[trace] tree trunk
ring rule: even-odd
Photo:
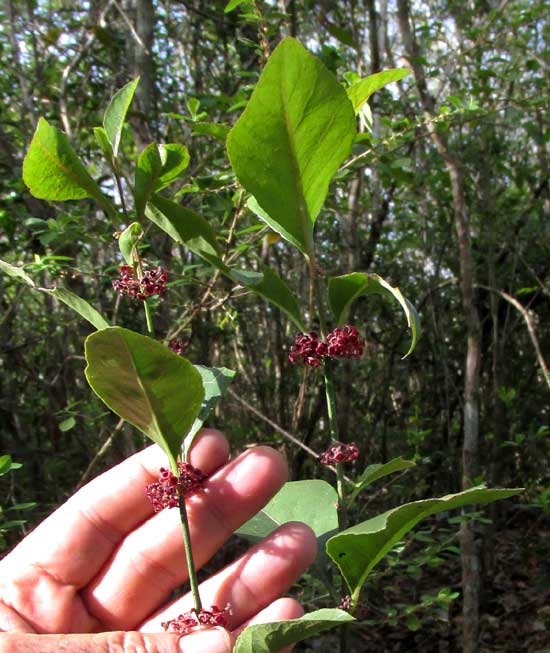
[[[140,82],[136,90],[136,104],[141,116],[132,122],[135,128],[140,147],[144,147],[154,140],[151,131],[150,125],[154,114],[155,102],[155,88],[153,58],[153,52],[155,17],[155,13],[152,0],[137,0],[136,7],[136,31],[138,39],[135,45],[134,68],[134,76],[140,76]]]
[[[449,148],[446,140],[435,128],[432,120],[435,103],[428,90],[418,47],[410,26],[409,0],[398,0],[398,21],[407,56],[414,75],[423,109],[427,117],[431,138],[444,161],[450,177],[453,202],[454,220],[458,243],[462,301],[467,338],[464,380],[464,389],[462,471],[462,488],[466,489],[472,486],[478,473],[479,417],[479,373],[481,350],[480,321],[474,298],[475,274],[471,243],[469,218],[465,200],[463,182],[459,160]],[[461,529],[461,546],[463,601],[463,653],[475,653],[478,649],[480,573],[479,555],[476,548],[474,528],[472,522],[464,522]]]

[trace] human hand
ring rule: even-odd
[[[236,636],[245,625],[300,617],[303,611],[297,601],[279,598],[315,558],[316,540],[309,527],[296,522],[285,524],[235,562],[200,584],[203,607],[231,605],[229,631],[216,627],[183,636],[162,632],[161,623],[193,608],[190,594],[170,602],[166,597],[188,579],[178,509],[155,513],[144,492],[146,485],[157,480],[159,468],[167,463],[163,453],[155,445],[135,455],[89,483],[49,517],[0,562],[0,653],[230,653]],[[288,468],[279,453],[267,447],[252,448],[228,464],[228,443],[219,431],[203,430],[192,450],[190,462],[209,476],[204,491],[186,499],[196,568],[203,566],[234,530],[260,510],[285,482]]]

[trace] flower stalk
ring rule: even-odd
[[[191,591],[193,598],[193,602],[194,608],[197,614],[202,610],[202,604],[199,591],[197,575],[193,557],[190,533],[187,511],[184,497],[180,493],[179,500],[179,508],[184,544],[185,554]]]

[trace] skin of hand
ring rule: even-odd
[[[219,627],[196,631],[185,636],[163,632],[161,624],[194,607],[190,593],[172,602],[166,598],[188,579],[178,509],[167,509],[155,514],[144,492],[146,485],[157,480],[160,466],[167,466],[165,455],[156,445],[138,453],[90,482],[43,522],[0,562],[0,653],[230,653],[240,631],[248,624],[297,618],[304,614],[300,605],[292,599],[279,598],[316,558],[316,537],[306,525],[296,522],[285,524],[230,565],[201,583],[200,590],[203,608],[232,606],[228,631]],[[287,464],[275,450],[258,445],[228,462],[229,448],[223,433],[204,428],[191,451],[190,462],[209,476],[204,490],[186,499],[195,566],[201,568],[233,532],[263,507],[287,479]]]

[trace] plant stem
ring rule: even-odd
[[[183,536],[185,552],[188,573],[195,611],[198,613],[202,608],[198,584],[196,571],[193,558],[190,533],[185,500],[181,495],[179,498],[179,507]]]
[[[324,380],[330,436],[334,442],[339,442],[338,426],[336,412],[336,399],[334,386],[332,365],[329,359],[325,358],[324,365]],[[313,252],[313,247],[311,247],[307,258],[313,291],[316,301],[322,339],[327,337],[327,322],[325,310],[324,296]],[[347,509],[345,498],[345,483],[343,463],[336,463],[338,504],[338,519],[340,532],[347,527],[348,520]],[[349,629],[347,624],[340,626],[339,653],[347,653]]]
[[[154,328],[153,324],[151,311],[146,299],[143,300],[144,306],[147,325],[147,328],[149,335],[154,336]]]
[[[331,439],[335,442],[339,441],[338,425],[336,414],[336,400],[333,377],[333,372],[331,362],[328,358],[325,358],[324,365],[324,380],[327,409]],[[317,305],[317,313],[319,317],[321,335],[324,339],[327,334],[327,320],[325,314],[325,307],[323,299],[323,294],[314,258],[310,256],[308,263]],[[339,499],[339,524],[341,531],[347,527],[347,511],[345,499],[345,484],[343,463],[336,464],[337,478],[337,491]]]
[[[125,202],[124,197],[121,180],[118,171],[115,166],[113,169],[120,201],[123,212],[127,222],[129,218]]]
[[[344,624],[340,626],[339,649],[339,653],[347,653],[348,649],[348,639],[349,631],[348,624]]]
[[[336,402],[331,361],[325,359],[324,368],[324,378],[330,434],[333,441],[338,443],[339,439],[338,427],[336,413]],[[344,471],[342,463],[336,463],[337,483],[337,490],[339,501],[339,524],[341,531],[347,527],[347,508],[346,504]]]

